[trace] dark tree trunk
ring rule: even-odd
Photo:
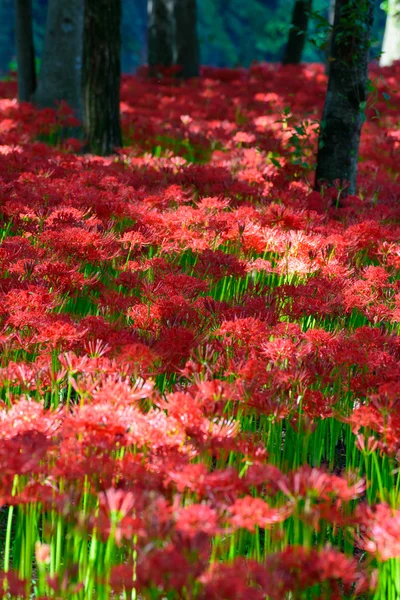
[[[83,45],[83,71],[82,75],[84,128],[89,151],[98,155],[108,155],[113,153],[116,147],[122,147],[122,141],[120,119],[120,86],[121,66],[120,62],[121,40],[121,0],[85,0],[84,38]]]
[[[83,9],[82,0],[49,0],[46,29],[40,74],[37,88],[32,99],[34,103],[41,107],[54,107],[61,101],[66,102],[79,119],[81,115],[81,79],[82,57]]]
[[[370,40],[373,18],[374,0],[336,0],[335,16],[332,40],[332,56],[329,79],[319,138],[315,189],[320,189],[322,185],[332,186],[339,183],[340,187],[347,186],[341,193],[341,197],[356,193],[356,180],[360,137],[366,100],[366,86],[368,78],[368,61]]]
[[[33,38],[32,19],[32,7],[31,0],[16,0],[16,43],[17,65],[18,89],[18,98],[19,102],[29,102],[36,88],[36,79],[35,58]]]
[[[148,0],[148,55],[149,75],[154,76],[159,75],[157,67],[170,67],[173,63],[173,43],[172,20],[172,4],[171,0]]]
[[[283,64],[299,64],[301,61],[302,55],[306,40],[309,18],[312,4],[312,0],[296,0],[292,15],[292,22],[287,45],[284,53]]]
[[[331,54],[332,50],[332,35],[334,22],[335,12],[335,8],[336,0],[330,0],[329,4],[328,19],[328,27],[329,27],[327,35],[325,56],[326,58],[326,74],[329,75]]]
[[[200,61],[199,44],[197,32],[197,11],[196,0],[174,0],[174,26],[175,48],[175,64],[180,67],[179,76],[185,79],[192,77],[197,77],[199,74]]]

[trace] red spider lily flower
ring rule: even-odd
[[[8,504],[20,505],[36,503],[40,503],[44,510],[55,511],[61,515],[67,515],[72,512],[75,512],[75,503],[77,494],[73,495],[65,492],[61,492],[55,479],[50,476],[45,479],[45,483],[32,482],[27,484],[18,494],[11,497]]]
[[[187,464],[178,471],[167,473],[166,479],[166,483],[173,482],[176,486],[177,492],[182,492],[186,489],[195,492],[204,493],[206,481],[207,471],[205,464],[197,463],[199,464]]]
[[[33,341],[40,344],[47,344],[49,348],[67,349],[72,347],[83,338],[87,332],[87,329],[79,325],[75,325],[66,318],[47,318],[45,321],[43,318],[39,333],[34,337]]]
[[[99,514],[94,520],[94,526],[106,541],[111,535],[117,546],[121,546],[124,540],[131,540],[134,535],[145,536],[142,519],[135,515],[136,500],[135,495],[131,492],[120,489],[111,488],[99,494]]]
[[[219,600],[223,598],[233,600],[264,600],[265,596],[265,592],[257,583],[252,576],[251,563],[247,563],[244,559],[236,559],[233,564],[226,564],[216,563],[205,573],[199,578],[204,587],[203,591],[199,595],[200,600]]]
[[[115,593],[129,592],[136,588],[137,584],[136,579],[136,564],[127,563],[129,564],[123,563],[125,564],[113,565],[111,568],[109,579],[109,583],[111,587]]]
[[[38,371],[25,363],[14,363],[13,361],[9,361],[6,367],[0,369],[0,382],[4,385],[18,385],[25,390],[32,390],[36,389],[39,382],[40,375]]]
[[[156,549],[150,552],[138,561],[136,569],[136,589],[140,592],[145,593],[145,590],[157,589],[165,592],[172,591],[179,593],[184,588],[190,585],[192,577],[191,574],[191,565],[188,559],[173,544],[169,544],[161,549]]]
[[[65,227],[60,231],[47,230],[42,233],[40,237],[42,243],[51,248],[61,256],[77,258],[89,262],[94,262],[110,260],[118,256],[120,251],[118,247],[114,236],[111,232],[103,236],[98,232],[72,226],[70,227]]]
[[[149,447],[155,450],[164,446],[174,448],[181,447],[184,452],[183,442],[185,438],[182,429],[176,419],[167,416],[164,412],[152,409],[146,415],[134,406],[123,404],[119,406],[103,402],[102,403],[90,404],[78,407],[65,419],[64,426],[65,434],[88,441],[92,440],[92,444],[97,447],[110,448],[121,445],[130,445],[144,448]]]
[[[289,498],[308,497],[313,497],[317,500],[327,500],[336,498],[344,502],[348,502],[361,496],[365,490],[365,482],[362,480],[355,481],[327,473],[316,468],[312,468],[306,465],[292,472],[287,483],[282,482],[278,485]]]
[[[34,430],[29,430],[18,434],[9,439],[0,439],[0,469],[3,474],[11,474],[16,475],[40,473],[47,470],[43,463],[44,459],[51,456],[51,451],[54,447],[53,443],[44,433]]]
[[[79,568],[77,564],[75,564],[65,569],[62,573],[52,576],[48,575],[46,578],[46,582],[53,591],[61,595],[68,596],[70,597],[84,589],[84,583],[78,580],[78,574]]]
[[[51,547],[47,544],[43,544],[39,542],[35,542],[35,556],[37,563],[42,564],[49,564],[51,561],[51,555],[50,557]]]
[[[29,583],[26,579],[21,579],[14,571],[10,571],[8,572],[0,572],[0,598],[5,599],[9,597],[28,598],[29,596],[28,591],[29,587]]]
[[[236,497],[236,493],[245,490],[244,486],[236,470],[232,468],[228,468],[221,470],[215,470],[210,473],[208,473],[203,465],[190,465],[167,471],[166,483],[175,482],[178,491],[190,490],[196,493],[199,498],[207,498],[215,502],[219,499],[226,504],[232,504]]]
[[[176,530],[185,536],[192,538],[200,533],[204,533],[208,536],[215,536],[220,530],[218,523],[218,516],[215,510],[205,504],[193,504],[180,510],[176,518]]]
[[[4,411],[0,411],[0,439],[11,439],[20,434],[22,435],[34,431],[50,438],[59,432],[62,425],[64,414],[62,409],[58,409],[54,411],[48,411],[44,409],[44,406],[32,400],[22,398],[13,404],[10,409]]]
[[[34,265],[32,275],[38,277],[45,283],[49,285],[58,292],[62,293],[66,293],[72,290],[81,290],[85,288],[87,289],[94,286],[97,281],[97,277],[93,276],[89,278],[85,278],[84,274],[78,271],[78,265],[75,266],[70,264],[67,268],[65,262],[50,260],[46,260],[35,266]]]
[[[111,488],[99,494],[99,502],[100,510],[108,516],[114,514],[117,520],[126,516],[132,509],[135,505],[135,499],[132,492],[127,492],[121,489]]]
[[[174,326],[170,327],[162,327],[159,334],[159,338],[153,345],[152,350],[162,358],[164,370],[170,369],[174,370],[179,367],[180,363],[189,357],[190,352],[195,343],[195,335],[190,329],[183,327]]]
[[[378,448],[379,444],[378,440],[373,436],[369,436],[367,440],[362,436],[358,433],[355,444],[359,451],[368,454],[372,453]]]
[[[385,504],[379,504],[371,508],[365,505],[358,507],[358,514],[361,524],[360,535],[356,538],[361,548],[373,555],[380,561],[386,561],[392,558],[396,558],[400,556],[400,511],[392,508]]]
[[[246,486],[246,491],[249,491],[254,488],[261,493],[267,496],[276,495],[281,490],[280,482],[282,482],[282,487],[287,486],[287,475],[281,472],[276,466],[266,463],[256,461],[250,465],[246,471],[242,480],[244,485]]]
[[[262,587],[265,593],[274,600],[279,600],[284,597],[290,592],[297,594],[317,584],[323,584],[324,594],[336,599],[342,598],[342,588],[338,585],[340,581],[348,593],[353,587],[355,596],[361,595],[368,590],[369,584],[367,577],[359,568],[356,561],[333,549],[328,548],[321,550],[309,549],[298,546],[291,546],[279,553],[268,556],[265,565],[254,565],[253,570],[256,580]]]
[[[36,327],[55,304],[54,297],[44,289],[37,286],[31,286],[26,290],[12,290],[6,295],[5,302],[5,308],[9,314],[8,323],[14,327],[19,328],[27,326]]]
[[[289,505],[279,508],[272,508],[264,501],[259,498],[255,498],[250,496],[246,496],[237,500],[228,509],[232,516],[229,519],[229,523],[235,527],[248,529],[250,531],[254,531],[256,527],[266,528],[283,521],[290,516],[292,509]]]

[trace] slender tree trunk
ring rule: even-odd
[[[389,0],[388,12],[387,16],[382,49],[382,54],[380,60],[380,66],[391,66],[395,60],[400,60],[400,0]]]
[[[121,40],[121,0],[85,0],[84,42],[83,57],[83,103],[84,127],[89,149],[92,153],[100,155],[108,155],[113,153],[116,147],[122,147],[122,141],[120,119],[120,85],[121,67],[120,62]]]
[[[82,56],[83,10],[83,0],[49,0],[46,29],[40,74],[37,88],[33,98],[34,103],[41,107],[55,107],[59,102],[64,101],[73,109],[77,117],[81,118],[81,78]]]
[[[197,9],[196,0],[174,0],[174,26],[175,48],[175,64],[181,67],[181,69],[178,75],[185,79],[192,77],[196,77],[199,75],[200,61],[199,42],[197,32]]]
[[[16,0],[16,50],[17,58],[18,98],[19,102],[29,102],[36,88],[36,80],[35,57],[33,37],[32,16],[32,7],[31,0]]]
[[[312,0],[296,0],[295,3],[292,15],[292,22],[287,45],[284,53],[283,64],[300,64],[306,40],[309,18],[312,5]]]
[[[154,76],[159,75],[157,67],[170,67],[173,63],[173,43],[172,20],[172,4],[171,0],[148,0],[148,55],[149,75]]]
[[[373,18],[374,0],[336,0],[335,17],[332,41],[332,57],[328,87],[322,119],[319,139],[315,185],[317,190],[323,185],[333,186],[339,183],[341,187],[347,185],[341,196],[356,193],[356,180],[359,144],[366,100],[366,86],[368,78],[368,61],[370,40]]]
[[[334,21],[336,0],[330,0],[329,6],[328,17],[328,25],[329,27],[327,35],[325,56],[326,62],[326,74],[329,75],[330,65],[330,61],[332,49],[332,36]]]

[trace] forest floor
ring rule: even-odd
[[[59,137],[71,120],[65,106],[54,112],[15,102],[15,82],[0,82],[0,240],[1,397],[0,412],[0,493],[3,526],[0,597],[70,598],[124,598],[224,600],[372,598],[394,600],[400,597],[400,296],[400,65],[373,70],[361,145],[357,195],[340,200],[341,189],[312,191],[317,138],[327,79],[320,64],[291,68],[257,64],[248,71],[204,69],[202,78],[183,84],[167,78],[157,84],[139,76],[123,77],[121,107],[125,146],[116,156],[101,158],[79,153],[80,141]]]

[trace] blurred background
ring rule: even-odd
[[[198,0],[198,27],[201,56],[201,64],[220,67],[247,67],[254,61],[280,62],[286,45],[293,3],[288,0]],[[122,0],[123,17],[122,22],[122,69],[124,73],[134,73],[137,67],[147,62],[147,0]],[[16,70],[15,45],[15,0],[0,0],[0,75],[4,76],[11,70]],[[313,16],[310,20],[307,43],[302,58],[303,62],[323,62],[325,57],[322,47],[325,40],[323,27],[318,27],[319,18],[328,19],[327,0],[313,0]],[[48,0],[33,0],[33,12],[35,49],[40,61],[46,22]],[[371,58],[376,58],[380,54],[386,17],[385,8],[386,2],[376,1]]]

